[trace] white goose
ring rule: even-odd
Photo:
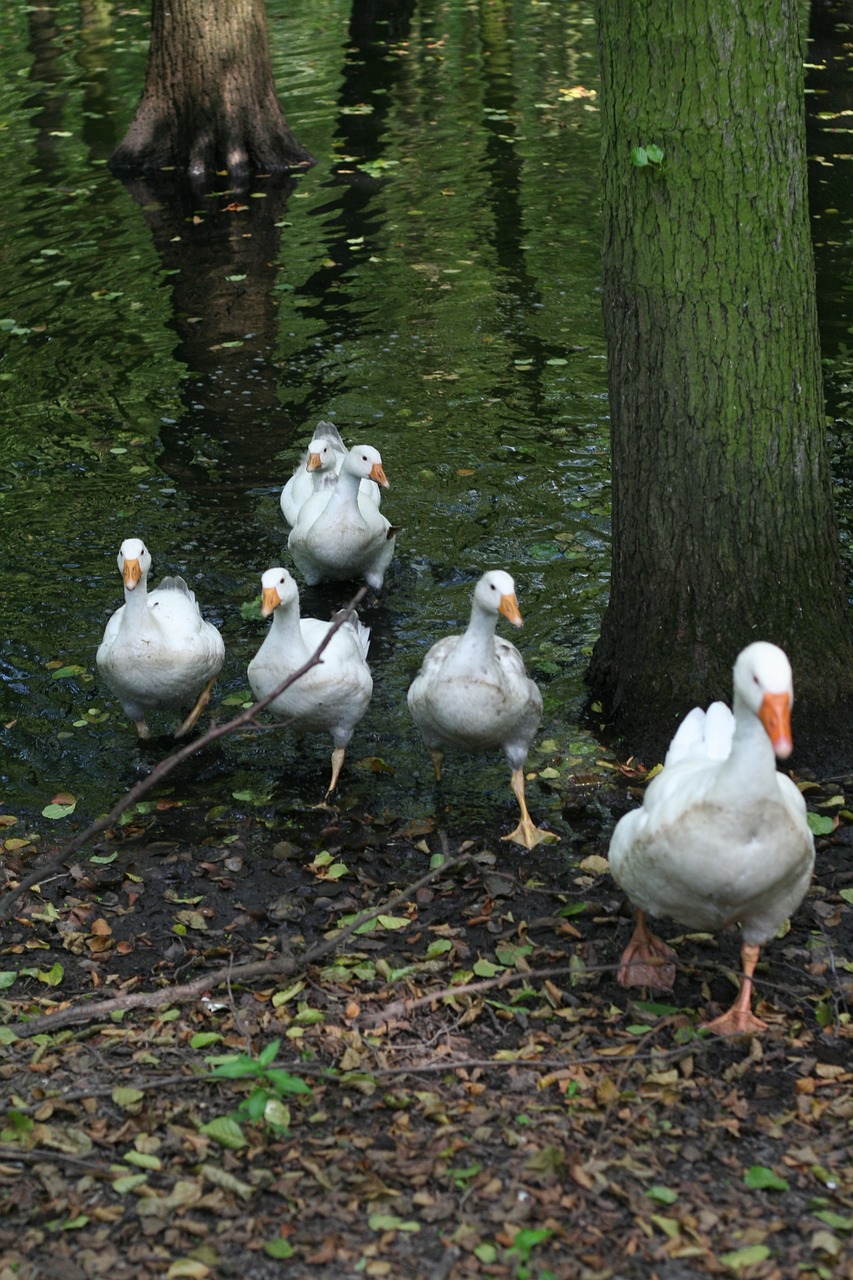
[[[669,988],[675,979],[674,951],[648,930],[645,915],[668,917],[693,930],[716,931],[735,924],[741,925],[743,978],[738,996],[730,1010],[706,1025],[721,1035],[763,1030],[767,1026],[751,1012],[752,978],[761,947],[805,898],[814,866],[814,844],[802,795],[791,779],[776,770],[774,754],[785,759],[793,749],[789,719],[793,693],[790,663],[781,649],[766,642],[755,642],[741,652],[734,666],[733,715],[723,703],[714,703],[706,713],[695,707],[678,728],[661,770],[647,786],[642,807],[623,816],[613,833],[609,853],[611,873],[635,907],[636,925],[619,967],[620,984]]]
[[[181,577],[165,577],[157,589],[148,594],[147,579],[152,563],[150,554],[140,538],[127,538],[122,544],[116,561],[124,583],[125,603],[110,617],[95,659],[104,682],[119,699],[127,716],[134,721],[140,738],[151,737],[145,714],[156,709],[176,710],[192,701],[196,704],[175,735],[184,736],[196,722],[209,700],[211,688],[222,666],[225,652],[223,640],[215,627],[203,619],[194,594]]]
[[[268,709],[277,719],[289,721],[298,734],[314,731],[329,732],[333,738],[332,773],[326,796],[335,789],[353,730],[365,713],[371,700],[373,683],[366,659],[370,632],[353,614],[332,636],[322,654],[320,663],[303,674],[270,703]],[[307,662],[334,624],[311,618],[300,618],[298,588],[285,568],[275,567],[262,574],[262,616],[273,616],[271,628],[248,668],[249,683],[257,699],[264,698]]]
[[[347,451],[336,427],[330,422],[320,420],[305,455],[281,491],[280,504],[283,515],[289,525],[295,525],[302,505],[316,492],[324,492],[328,498],[335,485]],[[360,498],[372,500],[378,507],[381,499],[380,487],[370,478],[361,481],[359,492]]]
[[[543,840],[557,840],[556,834],[536,828],[526,806],[523,769],[530,743],[539,725],[543,702],[535,683],[527,676],[522,657],[514,645],[494,635],[499,614],[516,627],[523,625],[511,575],[495,569],[483,575],[474,591],[470,622],[464,634],[445,637],[430,648],[408,692],[408,707],[433,758],[436,776],[440,781],[444,748],[455,747],[472,753],[502,746],[511,768],[511,785],[521,810],[518,827],[503,839],[512,840],[530,849]]]
[[[349,580],[362,575],[374,590],[381,589],[385,573],[393,555],[396,531],[374,503],[359,496],[359,487],[363,479],[371,479],[384,488],[389,487],[378,451],[367,444],[351,448],[345,458],[336,484],[327,498],[325,492],[315,493],[299,510],[296,522],[288,537],[288,547],[295,563],[309,586],[324,580]]]

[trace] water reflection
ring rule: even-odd
[[[176,420],[163,424],[160,466],[202,505],[229,492],[236,496],[278,472],[277,456],[290,439],[289,425],[278,411],[277,382],[281,374],[275,358],[278,328],[278,301],[275,293],[283,223],[296,179],[262,176],[245,185],[191,182],[172,174],[130,178],[124,183],[148,225],[171,295],[172,326],[179,340],[174,354],[187,368],[180,387],[182,411]]]

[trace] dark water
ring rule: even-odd
[[[4,563],[0,642],[4,808],[56,833],[39,813],[56,790],[79,797],[75,822],[101,812],[169,747],[165,740],[145,748],[96,678],[93,658],[107,615],[122,601],[114,557],[124,536],[144,536],[160,574],[182,572],[223,632],[228,652],[218,698],[236,709],[247,691],[245,669],[264,628],[240,616],[267,566],[288,562],[277,496],[320,416],[335,421],[346,441],[379,447],[392,485],[382,509],[403,531],[381,603],[364,615],[373,629],[374,702],[347,751],[342,802],[417,818],[432,810],[431,768],[404,708],[406,689],[428,643],[467,620],[472,583],[489,566],[513,573],[526,626],[514,637],[544,694],[545,719],[530,765],[565,771],[598,754],[598,743],[582,719],[583,673],[605,602],[608,565],[607,401],[599,294],[595,29],[592,3],[551,0],[481,3],[465,0],[393,6],[394,21],[353,24],[345,0],[267,4],[276,74],[288,120],[319,163],[283,188],[261,179],[244,191],[189,192],[176,213],[156,185],[124,187],[104,165],[129,120],[143,79],[147,34],[144,9],[70,0],[39,9],[7,5],[0,16],[0,144],[3,176],[0,365],[3,440],[0,503]],[[851,259],[848,139],[816,119],[813,136],[826,154],[814,184],[824,330],[844,529],[850,523],[846,429],[853,383],[849,352]],[[327,775],[329,743],[277,734],[228,740],[174,786],[228,804],[234,792],[318,800]],[[513,810],[504,761],[449,761],[447,791],[463,827],[505,826]],[[557,795],[534,788],[533,815],[562,829]],[[303,610],[325,616],[347,593],[320,589],[304,593]],[[832,101],[850,93],[847,54],[832,70]],[[835,13],[828,47],[845,48]]]

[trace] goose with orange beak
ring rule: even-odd
[[[249,683],[258,700],[280,690],[267,707],[272,716],[292,726],[296,733],[327,732],[333,738],[332,771],[326,798],[336,789],[347,746],[355,728],[364,715],[372,697],[373,681],[367,662],[370,631],[354,614],[333,632],[318,662],[283,690],[280,685],[304,666],[332,630],[333,623],[300,616],[298,587],[285,568],[275,567],[262,574],[262,616],[274,619],[268,633],[248,668]]]
[[[371,480],[383,489],[389,487],[379,452],[369,444],[352,447],[344,459],[337,481],[329,495],[325,490],[314,493],[301,507],[288,539],[288,548],[297,567],[308,585],[315,585],[323,580],[346,581],[363,577],[373,589],[380,590],[394,551],[396,530],[379,510],[375,502],[360,495],[360,486],[363,480]]]
[[[157,710],[177,710],[191,703],[195,705],[174,735],[183,738],[195,724],[209,701],[211,690],[225,659],[224,641],[215,626],[204,619],[193,592],[182,577],[165,577],[154,591],[148,592],[147,582],[152,563],[150,552],[140,538],[128,538],[122,542],[116,562],[124,584],[125,603],[110,617],[95,658],[102,680],[120,701],[126,715],[135,723],[139,738],[151,737],[146,715]]]
[[[497,569],[484,574],[475,588],[469,625],[463,635],[446,636],[431,647],[408,693],[408,707],[432,756],[436,777],[440,781],[444,750],[449,747],[477,753],[501,746],[511,767],[511,786],[520,808],[520,824],[503,840],[512,840],[530,849],[544,840],[557,840],[556,834],[536,827],[527,810],[523,769],[530,744],[542,716],[542,699],[537,687],[525,671],[523,659],[515,646],[495,634],[499,615],[518,628],[523,624],[511,575]]]
[[[328,499],[335,486],[347,452],[341,436],[333,423],[320,420],[306,452],[290,478],[283,487],[280,499],[282,514],[289,525],[295,526],[301,508],[315,492],[323,492]],[[369,478],[364,478],[359,487],[359,498],[372,501],[376,506],[380,504],[381,491],[377,483]]]
[[[793,698],[791,667],[782,649],[766,642],[755,642],[742,651],[735,662],[733,710],[720,703],[691,711],[676,731],[662,769],[647,786],[642,807],[623,816],[613,833],[609,853],[610,871],[633,905],[636,923],[618,969],[619,984],[669,989],[675,978],[674,951],[648,929],[646,915],[669,918],[692,930],[715,932],[737,924],[742,931],[742,977],[738,996],[729,1010],[705,1025],[723,1036],[763,1031],[767,1025],[752,1012],[752,984],[760,949],[798,907],[808,891],[814,864],[814,843],[802,795],[790,777],[777,771],[775,758],[787,758],[793,750],[790,715]]]

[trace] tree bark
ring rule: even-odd
[[[281,172],[310,166],[315,161],[290,130],[275,92],[263,0],[152,0],[151,37],[144,89],[132,123],[109,162],[112,171],[139,172],[176,167],[196,177],[224,170],[234,177],[253,172]]]
[[[659,757],[680,717],[693,705],[731,698],[731,664],[742,646],[760,637],[785,647],[794,667],[802,740],[825,760],[849,749],[853,648],[834,518],[826,436],[806,180],[805,130],[797,0],[599,0],[603,152],[603,301],[609,364],[613,489],[612,591],[590,669],[590,683],[633,750]]]

